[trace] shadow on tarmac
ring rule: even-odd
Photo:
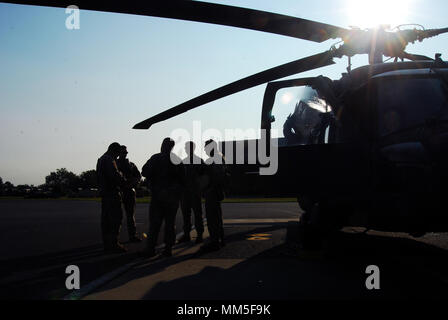
[[[86,284],[104,274],[137,258],[139,253],[134,250],[122,255],[104,254],[102,245],[93,245],[86,247],[48,254],[0,261],[0,268],[1,275],[0,282],[0,299],[9,300],[34,300],[59,299],[71,292],[65,288],[65,282],[67,275],[65,272],[66,267],[73,264],[78,266],[82,272],[81,281],[81,286]]]
[[[444,299],[448,298],[447,281],[448,254],[446,250],[407,238],[357,233],[338,232],[330,239],[325,251],[309,252],[299,249],[297,224],[289,222],[283,243],[267,248],[227,269],[219,267],[206,266],[199,273],[164,282],[159,282],[144,295],[143,299],[160,300],[258,300],[357,299],[395,299],[416,298],[431,299],[435,298]],[[116,280],[110,289],[119,287],[131,281],[164,271],[168,267],[189,259],[214,259],[232,258],[225,253],[239,245],[242,235],[247,235],[247,231],[226,236],[227,244],[221,251],[209,253],[199,257],[194,254],[174,257],[158,261],[137,270],[131,275]],[[381,290],[366,290],[365,281],[368,276],[365,271],[368,265],[378,265],[381,271]],[[273,224],[269,227],[258,227],[252,230],[253,233],[266,233],[285,228],[285,224]],[[106,290],[101,288],[98,292]]]

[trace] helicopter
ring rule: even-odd
[[[430,57],[408,53],[406,49],[408,44],[447,33],[448,29],[405,29],[389,30],[385,27],[364,30],[355,28],[348,29],[295,17],[251,9],[194,1],[176,1],[150,3],[109,1],[104,3],[86,2],[79,5],[82,9],[170,18],[229,26],[276,34],[319,43],[331,39],[340,39],[340,46],[332,46],[329,50],[268,69],[223,86],[168,109],[136,124],[133,129],[147,129],[156,124],[213,101],[262,84],[267,84],[261,110],[261,128],[267,133],[266,141],[256,140],[257,148],[274,140],[278,154],[278,170],[272,175],[253,174],[264,165],[257,160],[255,164],[231,165],[232,179],[240,188],[268,196],[295,197],[304,212],[300,221],[306,243],[347,225],[385,231],[405,232],[415,236],[421,236],[428,232],[448,232],[448,218],[444,197],[448,192],[448,63],[443,61],[440,54]],[[284,80],[280,79],[334,64],[334,58],[348,57],[349,66],[340,79],[332,80],[324,76]],[[277,112],[277,104],[285,90],[293,90],[289,113]],[[352,70],[351,57],[367,53],[369,60],[368,65]],[[19,4],[36,4],[45,6],[64,7],[61,3],[54,1],[4,1]],[[248,141],[234,141],[247,149]],[[278,136],[272,135],[275,127],[282,133]],[[393,62],[383,62],[384,57],[392,58]]]

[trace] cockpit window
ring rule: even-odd
[[[328,132],[328,128],[332,109],[330,105],[319,95],[317,91],[308,86],[285,88],[277,91],[272,113],[275,120],[271,125],[272,133],[273,138],[279,137],[279,145],[318,144],[325,143]]]
[[[378,82],[378,97],[379,135],[383,136],[417,126],[431,120],[441,120],[448,119],[448,104],[446,92],[440,78],[413,78],[383,79]]]

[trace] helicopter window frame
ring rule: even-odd
[[[273,117],[272,113],[275,101],[276,96],[278,91],[282,89],[294,87],[302,87],[306,86],[310,87],[315,90],[320,94],[319,89],[319,81],[317,77],[313,77],[311,78],[301,78],[288,80],[278,81],[268,83],[265,92],[263,100],[261,120],[261,129],[267,130],[266,131],[267,142],[271,140],[271,123],[275,121],[275,117]],[[325,135],[324,144],[334,144],[329,139],[331,130],[330,125],[325,131],[329,133]],[[324,100],[328,103],[327,99]]]
[[[362,143],[373,140],[377,131],[378,124],[375,117],[376,111],[374,109],[377,105],[377,96],[375,88],[372,88],[371,82],[367,81],[355,87],[357,88],[346,93],[341,98],[342,106],[338,111],[336,116],[338,125],[333,128],[334,132],[333,142],[329,143],[349,143],[358,142]],[[345,123],[348,121],[343,117],[347,111],[355,114],[355,116],[358,121],[354,121],[353,117],[349,122],[350,124]],[[346,127],[351,128],[351,133],[348,134],[342,130]],[[356,126],[352,126],[353,121],[354,122],[359,124]]]
[[[417,127],[422,125],[423,123],[418,124],[407,128],[403,128],[397,131],[392,132],[385,134],[381,134],[380,121],[379,98],[379,84],[383,85],[385,81],[392,81],[400,79],[437,79],[440,77],[438,75],[430,71],[426,74],[412,74],[392,75],[388,75],[376,77],[371,79],[370,84],[373,90],[374,112],[373,116],[375,120],[375,137],[379,139],[386,139],[391,136],[393,136],[400,132],[404,130],[412,130],[413,127]],[[448,96],[446,93],[447,100],[448,102]]]

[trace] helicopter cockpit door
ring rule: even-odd
[[[263,103],[261,127],[266,133],[266,148],[270,150],[271,163],[276,157],[277,165],[275,174],[259,175],[257,184],[265,186],[265,194],[269,196],[294,197],[305,194],[319,195],[325,198],[348,192],[359,187],[359,180],[364,175],[366,162],[364,153],[355,142],[338,141],[337,137],[339,124],[335,116],[339,106],[328,84],[332,80],[322,77],[279,81],[269,83],[266,89]]]

